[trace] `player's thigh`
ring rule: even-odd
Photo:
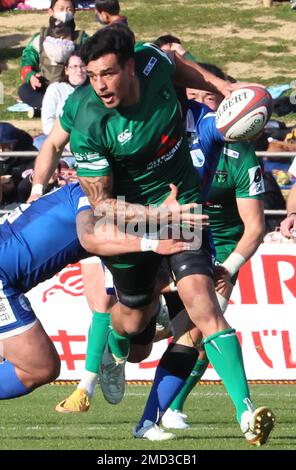
[[[141,308],[152,303],[155,298],[155,287],[156,279],[159,267],[162,260],[162,257],[152,252],[140,253],[132,255],[124,255],[115,257],[103,258],[104,263],[113,275],[114,284],[118,298],[121,304],[132,309]]]
[[[39,370],[48,369],[52,370],[59,367],[60,361],[58,354],[51,340],[43,328],[38,319],[30,328],[16,335],[5,338],[1,340],[3,348],[3,356],[18,368],[29,373],[34,373]]]

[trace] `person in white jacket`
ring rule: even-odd
[[[62,111],[64,104],[69,95],[73,92],[76,87],[87,83],[86,67],[77,51],[71,55],[66,62],[64,67],[64,71],[60,82],[55,82],[49,85],[45,93],[42,104],[41,117],[43,134],[37,136],[34,140],[34,146],[40,150],[42,144],[51,131],[55,121]]]

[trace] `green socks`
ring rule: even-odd
[[[224,383],[225,387],[231,398],[236,409],[237,419],[239,423],[243,412],[249,409],[247,405],[250,405],[250,395],[244,368],[242,353],[241,348],[234,329],[226,329],[208,337],[203,341],[207,356],[213,367]]]
[[[130,341],[129,337],[119,335],[111,326],[109,337],[108,338],[108,342],[109,348],[114,357],[118,359],[125,359],[128,357],[129,353],[130,345]]]
[[[110,320],[110,313],[105,313],[93,312],[92,322],[91,323],[88,334],[87,348],[86,359],[85,367],[87,371],[97,374],[99,370],[101,362],[102,357],[104,352],[107,340],[107,335],[109,330]]]
[[[194,387],[199,381],[205,372],[207,368],[209,362],[206,358],[205,360],[197,360],[197,361],[192,371],[185,384],[175,399],[170,406],[170,409],[174,411],[176,410],[181,411],[183,410],[184,403],[186,399]]]

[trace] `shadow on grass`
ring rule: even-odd
[[[17,47],[19,48],[15,48],[7,49],[9,48],[1,49],[0,50],[0,59],[1,61],[5,61],[13,59],[19,59],[21,56],[24,49],[24,47]]]
[[[16,59],[20,58],[21,55],[24,48],[25,47],[18,47],[23,40],[31,38],[30,37],[30,36],[26,34],[13,34],[9,35],[3,36],[0,37],[1,41],[0,54],[0,60],[5,60]]]

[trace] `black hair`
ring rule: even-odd
[[[164,45],[172,43],[176,43],[181,44],[181,40],[177,37],[170,34],[165,35],[161,36],[154,41],[153,40],[153,44],[154,44],[160,48]]]
[[[52,9],[53,9],[55,5],[58,1],[59,0],[51,0],[51,3],[49,8]],[[70,2],[71,2],[72,5],[75,12],[76,6],[76,1],[74,0],[66,0]]]
[[[118,0],[96,0],[95,5],[96,10],[100,13],[103,11],[106,12],[111,15],[118,15],[120,11],[120,5]]]
[[[50,16],[49,21],[49,36],[51,36],[55,38],[68,37],[74,38],[74,34],[76,26],[75,23],[74,19],[73,19],[66,23],[64,23],[57,19],[52,16]]]
[[[228,75],[221,69],[217,66],[213,64],[209,63],[206,63],[198,62],[198,65],[202,66],[205,69],[210,72],[214,75],[221,79],[231,81],[229,82],[235,83],[236,81],[236,80]]]
[[[99,30],[82,45],[81,52],[81,57],[87,66],[90,61],[94,61],[107,54],[112,53],[116,55],[119,64],[122,68],[128,60],[134,57],[134,38],[133,34],[128,27],[114,27],[109,26]]]

